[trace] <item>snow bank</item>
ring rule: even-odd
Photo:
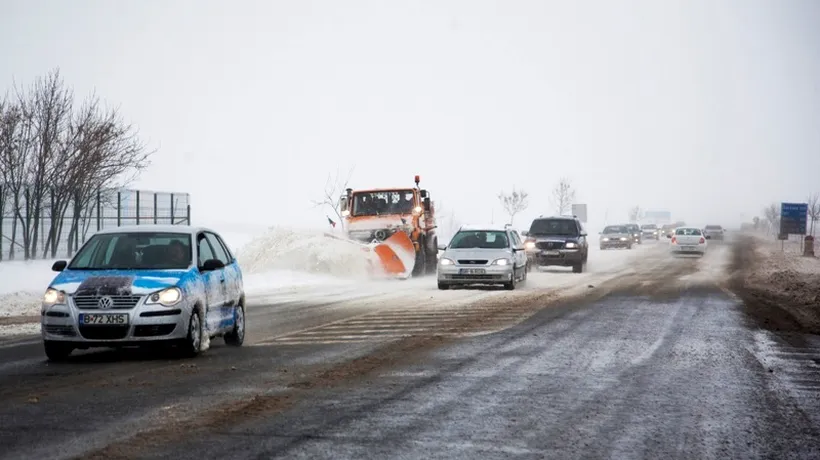
[[[278,227],[273,227],[267,232],[240,248],[236,255],[244,273],[250,275],[266,273],[273,273],[272,277],[284,277],[304,283],[320,279],[307,280],[303,274],[322,275],[326,281],[328,276],[343,278],[368,278],[368,257],[361,247],[350,242],[334,238],[317,231],[300,231]],[[301,275],[285,274],[285,271],[299,271]]]
[[[0,317],[19,316],[39,316],[40,300],[45,289],[56,274],[50,270],[54,260],[36,260],[34,261],[14,261],[0,262]]]

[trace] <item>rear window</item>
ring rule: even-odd
[[[529,235],[561,235],[576,236],[579,232],[578,228],[574,220],[564,219],[539,219],[534,220],[529,231]]]
[[[721,230],[722,228],[721,226],[717,225],[707,225],[705,228],[708,230]]]
[[[692,228],[680,228],[676,230],[676,235],[685,236],[698,236],[702,235],[702,233],[700,229]]]

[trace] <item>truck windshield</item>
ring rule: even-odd
[[[353,196],[353,208],[351,214],[353,216],[372,216],[396,214],[411,214],[415,205],[413,190],[396,190],[392,191],[366,192],[355,193]]]
[[[191,236],[186,233],[124,232],[122,233],[110,233],[94,235],[80,250],[72,260],[68,267],[72,270],[131,270],[135,269],[150,270],[175,269],[187,269],[192,263]]]

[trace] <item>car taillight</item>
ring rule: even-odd
[[[676,238],[674,235],[671,240],[672,245],[673,244],[676,244]]]
[[[704,237],[701,237],[699,243],[700,244],[704,244],[705,242],[706,241]]]

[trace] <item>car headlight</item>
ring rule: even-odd
[[[446,258],[441,258],[439,261],[440,265],[444,266],[455,265],[455,263],[452,259]]]
[[[525,242],[524,246],[526,250],[530,250],[535,248],[535,242],[529,241],[527,242]]]
[[[174,306],[182,300],[182,291],[176,287],[171,287],[154,293],[150,295],[145,304],[152,305],[159,304],[165,306]]]
[[[492,265],[506,266],[507,265],[510,263],[509,259],[503,258],[499,259],[497,259],[492,262]]]
[[[61,304],[65,303],[65,293],[52,288],[48,288],[45,292],[43,298],[43,304],[49,306],[54,305]]]
[[[605,238],[602,238],[602,241],[607,242],[611,239],[607,237],[603,237]]]
[[[626,241],[629,239],[625,237],[623,237],[619,239],[622,241]]]
[[[578,244],[573,242],[567,242],[565,246],[568,249],[574,249],[578,248]]]

